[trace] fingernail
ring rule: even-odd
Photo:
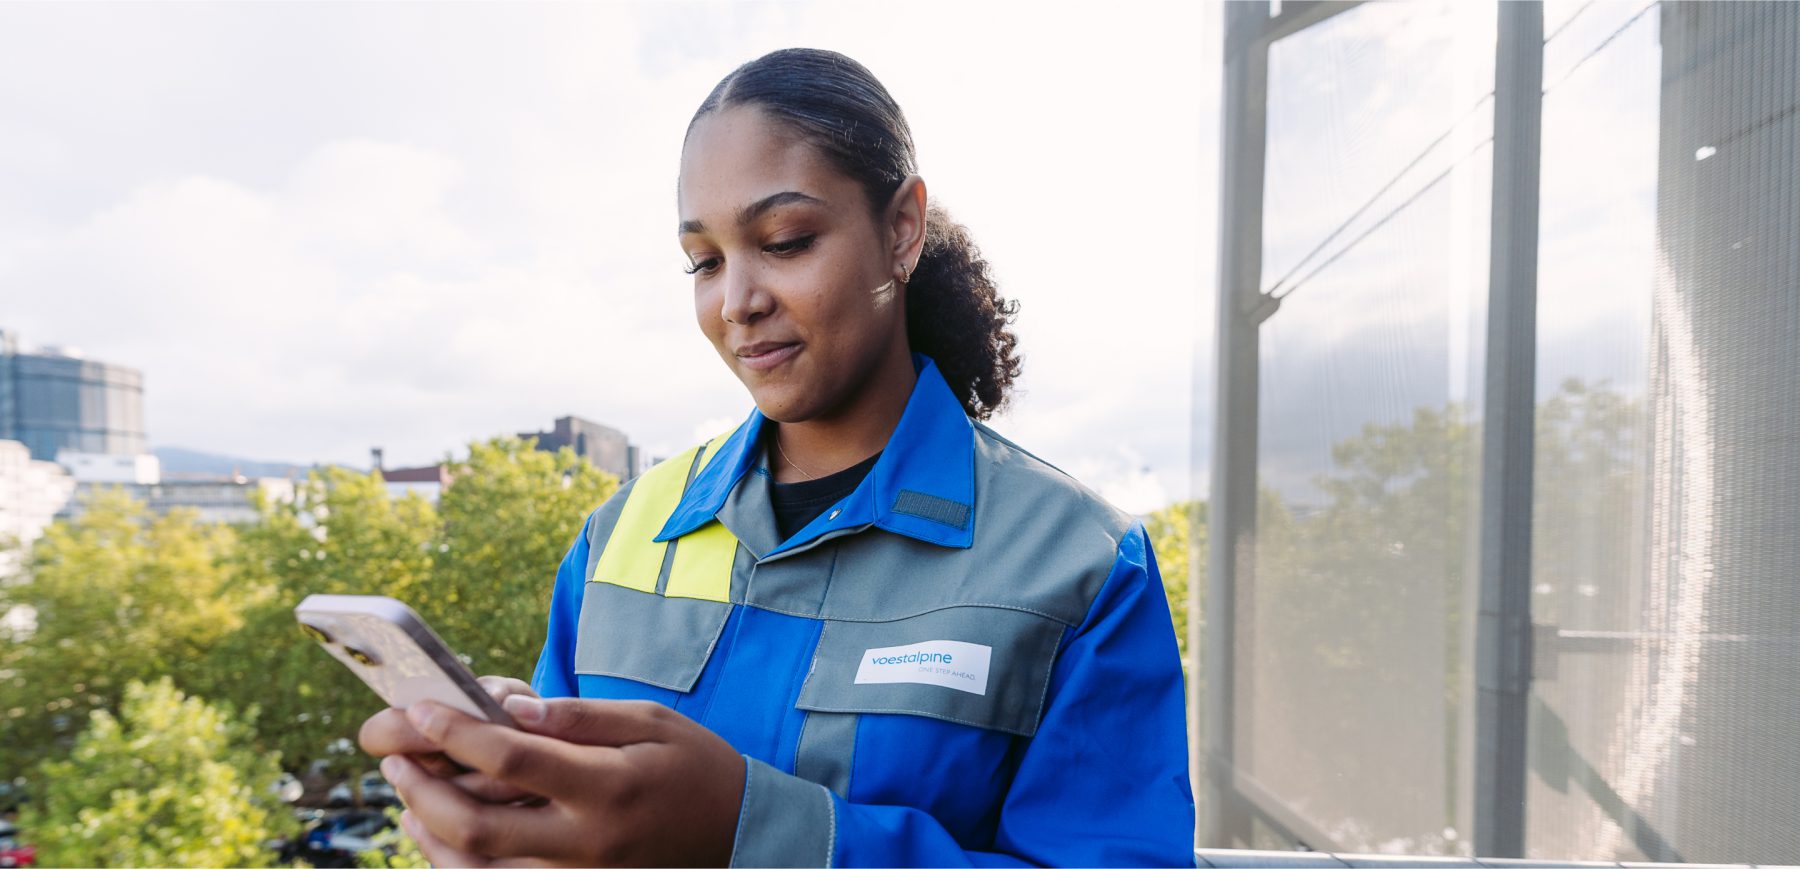
[[[406,711],[407,716],[416,729],[428,737],[433,737],[437,734],[436,726],[438,719],[435,709],[435,704],[428,701],[422,701],[412,704]]]
[[[509,695],[502,703],[507,712],[520,721],[533,724],[542,722],[547,713],[547,706],[542,700],[524,695]]]
[[[403,767],[398,757],[390,755],[382,760],[379,765],[382,774],[391,784],[403,773]]]

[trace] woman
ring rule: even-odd
[[[965,232],[929,202],[901,111],[867,69],[835,52],[787,49],[756,60],[728,75],[703,102],[688,129],[678,184],[679,239],[691,266],[698,324],[756,403],[745,424],[638,477],[593,514],[556,577],[545,649],[532,684],[486,679],[522,727],[517,732],[426,703],[372,717],[361,737],[410,806],[402,822],[435,863],[457,865],[530,858],[557,863],[714,865],[1191,864],[1192,798],[1187,781],[1181,669],[1162,586],[1142,526],[979,423],[1003,403],[1019,368],[1006,304]],[[439,751],[474,771],[450,769]]]

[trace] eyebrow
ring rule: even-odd
[[[739,210],[736,221],[739,226],[747,225],[768,211],[777,207],[794,203],[827,204],[822,200],[798,191],[783,191],[763,198]],[[678,234],[702,233],[706,230],[704,224],[699,220],[686,220],[679,223]]]

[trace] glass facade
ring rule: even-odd
[[[1557,0],[1541,4],[1426,1],[1372,4],[1227,4],[1218,404],[1212,470],[1205,726],[1198,729],[1209,804],[1202,845],[1619,861],[1800,862],[1800,103],[1800,4]],[[1540,74],[1539,94],[1507,94],[1508,70]],[[1501,436],[1504,415],[1529,422],[1526,437]],[[1495,710],[1516,700],[1516,720]]]
[[[60,450],[133,455],[146,452],[142,375],[134,369],[88,360],[60,356],[19,354],[0,356],[0,379],[5,380],[6,401],[1,402],[0,438],[24,442],[34,459],[53,461]]]

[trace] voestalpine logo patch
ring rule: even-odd
[[[859,684],[904,683],[936,685],[985,696],[988,679],[991,654],[991,646],[948,640],[933,640],[899,646],[868,649],[863,656],[854,682]]]

